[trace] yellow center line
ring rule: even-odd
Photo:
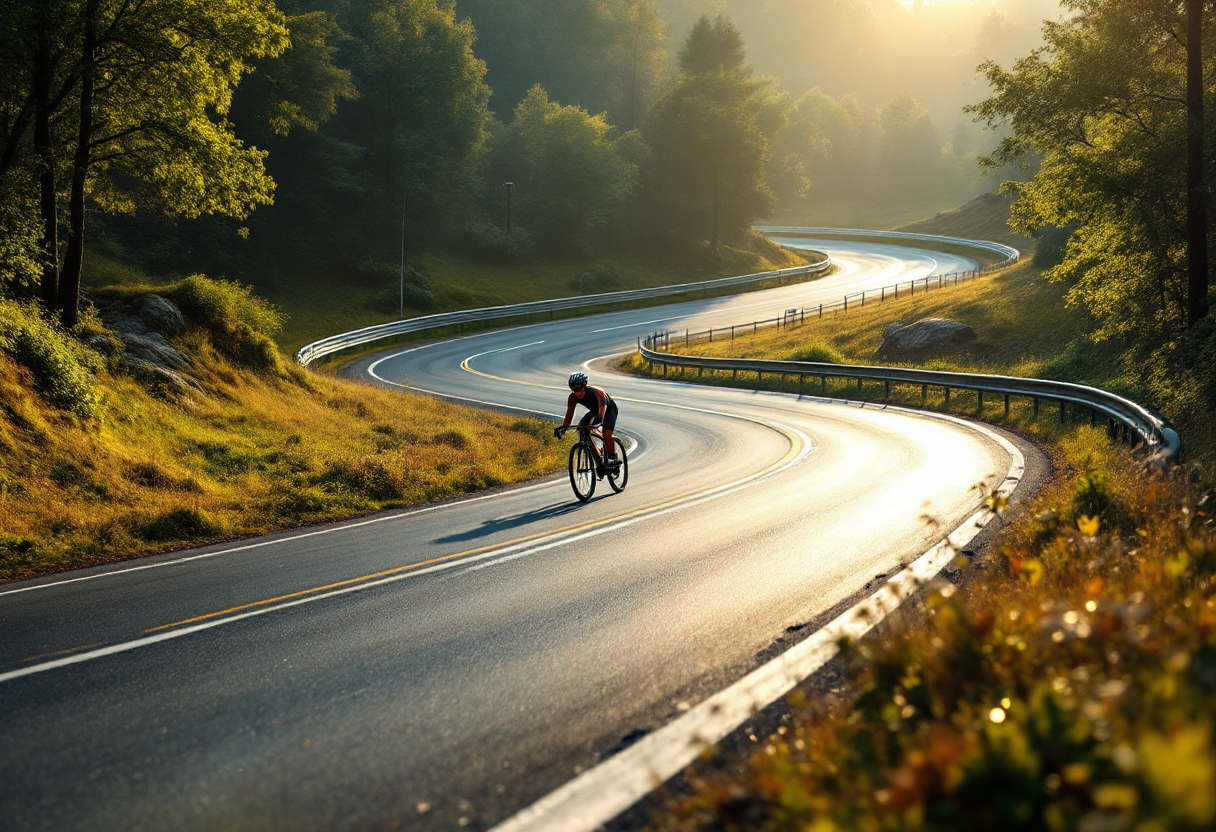
[[[30,662],[43,659],[59,656],[69,655],[81,651],[97,647],[105,642],[101,642],[77,647],[29,656],[18,660],[18,663]]]
[[[507,550],[538,541],[572,535],[614,523],[625,521],[666,509],[732,484],[709,485],[658,504],[631,510],[600,519],[524,536],[508,541],[467,550],[315,587],[243,604],[146,629],[142,633],[148,634],[213,619],[243,611],[345,587],[369,582],[395,575],[496,550]],[[762,477],[786,464],[801,450],[801,442],[797,434],[778,425],[766,423],[784,435],[791,443],[783,457],[755,473],[737,481]]]

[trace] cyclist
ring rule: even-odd
[[[568,397],[566,413],[562,425],[555,429],[555,435],[560,436],[570,426],[576,406],[581,404],[590,411],[580,420],[580,427],[585,428],[601,423],[605,451],[604,466],[609,472],[614,472],[619,465],[615,452],[613,434],[618,414],[618,406],[602,388],[589,386],[587,374],[577,371],[569,375],[568,384],[572,392]]]

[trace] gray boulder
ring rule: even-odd
[[[120,330],[115,326],[115,333],[125,346],[129,357],[173,369],[180,369],[188,366],[192,363],[190,358],[174,347],[158,333],[147,331],[142,334]]]
[[[883,335],[883,342],[877,353],[878,358],[901,360],[917,360],[944,353],[956,352],[966,348],[977,340],[977,333],[968,325],[944,319],[928,318],[907,324],[896,322],[887,327]]]
[[[150,329],[163,335],[172,337],[183,334],[186,330],[186,322],[181,312],[173,303],[158,295],[149,295],[143,301],[138,310],[138,318]]]

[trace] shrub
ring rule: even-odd
[[[179,306],[185,314],[204,327],[222,332],[233,327],[237,323],[243,324],[254,332],[268,336],[276,334],[283,327],[284,317],[279,310],[265,300],[254,295],[251,288],[232,281],[210,279],[202,275],[192,275],[165,291],[164,295]]]
[[[785,356],[785,360],[821,363],[841,364],[847,363],[845,358],[839,351],[832,347],[818,342],[814,342],[795,349]]]
[[[282,358],[277,346],[269,336],[240,321],[232,321],[216,330],[217,349],[236,364],[257,371],[281,372],[282,368]]]
[[[404,295],[404,306],[409,309],[426,310],[434,308],[436,304],[436,296],[434,290],[423,285],[407,282],[403,288],[399,285],[388,286],[374,296],[370,303],[373,308],[386,314],[398,312]]]
[[[314,479],[315,484],[328,487],[338,486],[339,490],[346,489],[364,497],[376,500],[388,500],[402,498],[406,488],[404,466],[390,468],[379,462],[362,459],[348,459],[330,463],[324,472]]]
[[[511,234],[507,234],[504,228],[491,223],[477,223],[469,226],[466,233],[468,249],[476,256],[484,261],[497,264],[521,259],[531,252],[533,245],[532,234],[525,229],[515,226]]]
[[[95,417],[101,411],[101,397],[92,372],[101,364],[98,356],[67,335],[56,325],[44,319],[35,306],[0,300],[0,348],[29,370],[40,394],[51,404],[85,418]]]
[[[176,508],[140,525],[137,532],[139,537],[147,542],[160,543],[176,541],[191,540],[219,535],[223,530],[222,525],[208,513],[198,508]]]

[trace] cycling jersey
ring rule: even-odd
[[[583,397],[579,398],[572,391],[568,398],[568,409],[576,404],[582,405],[593,412],[598,414],[601,404],[608,408],[615,404],[607,392],[597,387],[587,386]]]
[[[587,386],[585,394],[581,399],[572,392],[568,398],[568,413],[572,413],[576,404],[586,407],[590,412],[580,420],[580,425],[587,426],[599,423],[599,411],[602,403],[605,408],[603,426],[609,430],[614,430],[618,414],[618,408],[607,392],[599,388]]]

